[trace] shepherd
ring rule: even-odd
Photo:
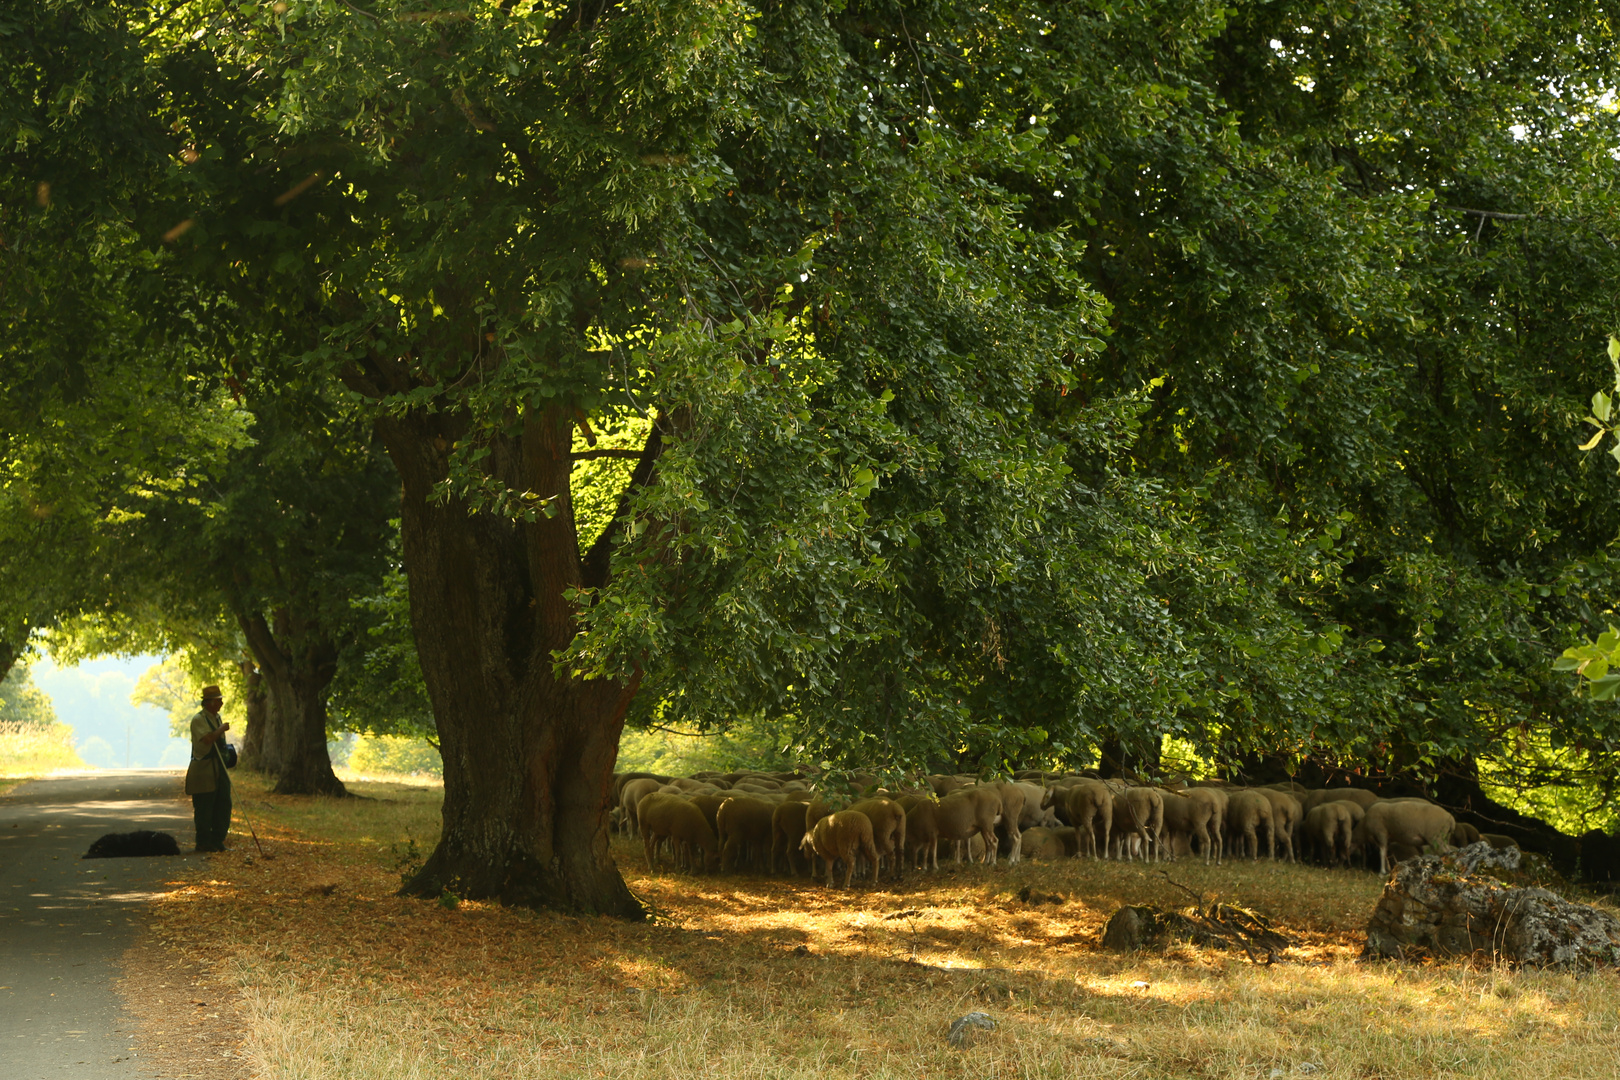
[[[220,744],[230,725],[217,719],[224,699],[218,686],[210,685],[203,689],[201,709],[190,721],[192,756],[186,775],[185,792],[192,797],[197,852],[220,852],[224,850],[232,812],[231,785]]]

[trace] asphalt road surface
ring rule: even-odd
[[[183,797],[181,772],[155,770],[82,774],[29,782],[0,797],[0,1076],[7,1080],[133,1080],[144,1075],[129,1038],[118,1033],[126,1025],[114,985],[123,951],[133,942],[141,906],[159,892],[185,862],[202,856],[81,860],[93,840],[106,833],[148,828],[172,833],[185,853],[194,845],[189,801]]]

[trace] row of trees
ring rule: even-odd
[[[0,429],[6,467],[0,639],[91,651],[155,644],[240,662],[253,756],[289,791],[340,791],[323,749],[328,726],[436,731],[446,770],[444,839],[411,888],[631,914],[639,910],[606,854],[605,795],[622,726],[787,722],[804,757],[975,768],[1039,759],[1153,768],[1164,735],[1249,769],[1445,773],[1458,797],[1483,799],[1480,775],[1527,785],[1614,777],[1620,731],[1548,668],[1558,651],[1602,627],[1617,514],[1610,484],[1570,451],[1600,342],[1616,324],[1613,29],[1596,4],[1449,3],[874,2],[275,3],[32,0],[1,16]]]

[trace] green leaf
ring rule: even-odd
[[[1610,420],[1612,404],[1610,397],[1603,391],[1598,391],[1592,397],[1592,414],[1605,423]]]
[[[1616,693],[1620,688],[1620,675],[1607,675],[1601,679],[1593,681],[1591,685],[1591,698],[1596,701],[1610,701],[1614,699]]]

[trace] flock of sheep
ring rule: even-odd
[[[1425,798],[1386,799],[1357,788],[1307,789],[1297,784],[1245,787],[1210,782],[1172,788],[1076,774],[1019,771],[1011,780],[986,782],[967,776],[929,775],[925,786],[893,791],[876,786],[872,777],[852,777],[854,795],[834,795],[801,774],[744,771],[673,777],[631,772],[614,776],[614,824],[643,840],[649,871],[665,848],[678,866],[726,871],[745,866],[772,874],[783,868],[796,875],[821,869],[829,887],[841,868],[845,888],[858,870],[876,881],[884,870],[897,879],[906,867],[937,868],[940,844],[949,843],[953,860],[1090,857],[1154,859],[1194,856],[1221,861],[1226,855],[1313,860],[1330,866],[1370,861],[1376,849],[1380,874],[1400,858],[1486,839],[1500,847],[1514,844],[1509,837],[1484,835]]]

